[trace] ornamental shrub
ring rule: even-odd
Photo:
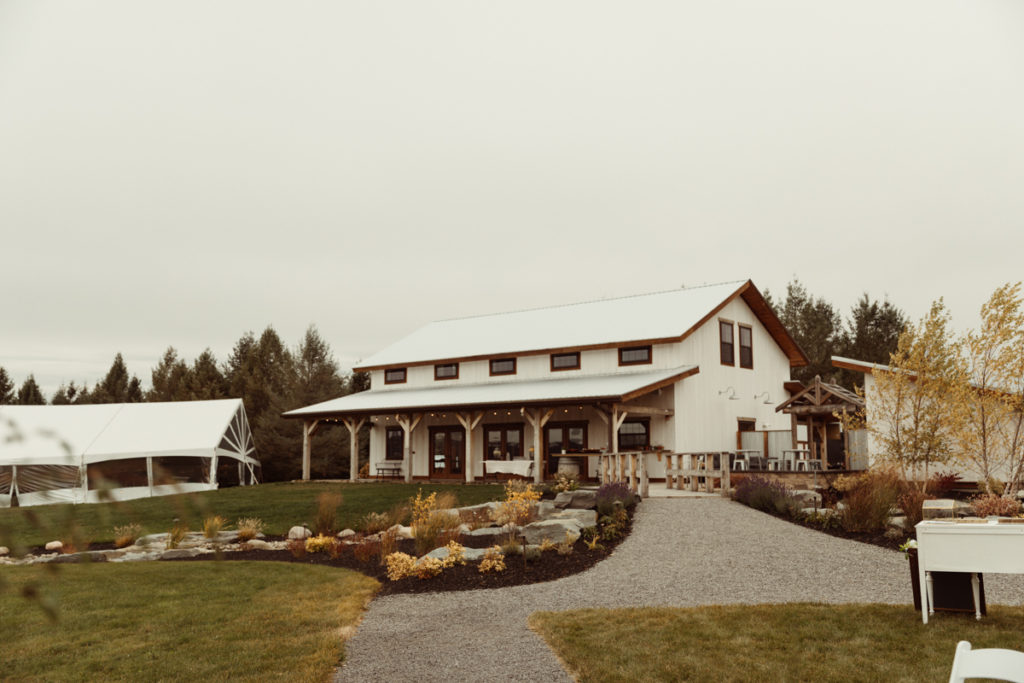
[[[414,569],[414,573],[418,578],[423,579],[432,578],[440,574],[444,567],[443,562],[437,558],[426,556],[421,558],[417,562]]]
[[[984,494],[976,497],[971,500],[971,505],[975,515],[980,517],[995,516],[1014,516],[1020,512],[1020,503],[1016,500],[1006,496],[1001,496],[993,493],[991,494]]]
[[[338,531],[337,527],[337,511],[342,502],[342,497],[340,493],[324,492],[319,495],[317,501],[317,510],[315,520],[316,532],[321,535],[331,535]]]
[[[408,576],[413,572],[417,559],[403,552],[394,552],[386,556],[387,575],[390,581],[397,581]]]
[[[448,551],[448,555],[443,561],[444,569],[458,565],[465,565],[465,547],[453,540],[448,543],[446,547]]]
[[[122,548],[133,545],[141,534],[142,529],[140,524],[136,523],[132,523],[122,526],[115,526],[113,530],[115,539],[114,543],[116,548]]]
[[[877,532],[886,528],[893,507],[896,503],[902,487],[899,475],[892,470],[884,469],[875,469],[856,476],[846,477],[842,483],[844,493],[843,504],[839,517],[840,524],[846,532]]]
[[[497,572],[504,571],[506,567],[503,554],[500,546],[495,545],[488,548],[485,553],[480,563],[479,568],[479,573],[487,573],[492,571]]]
[[[541,497],[541,493],[534,488],[532,484],[518,480],[509,480],[505,486],[505,499],[492,514],[493,520],[501,526],[520,526],[530,522],[535,512],[534,505]]]
[[[264,528],[264,524],[260,518],[240,518],[236,523],[238,533],[237,537],[240,542],[245,542],[251,540],[260,534]]]
[[[596,507],[599,517],[613,514],[617,505],[626,508],[632,507],[637,501],[636,497],[630,490],[627,484],[623,482],[609,482],[601,486],[598,490],[595,497]]]
[[[417,553],[423,555],[458,538],[460,534],[461,518],[450,509],[457,503],[454,495],[446,492],[439,495],[435,492],[424,498],[419,490],[416,497],[411,500],[412,512],[411,527]]]
[[[750,507],[766,512],[776,513],[782,501],[791,496],[788,488],[780,482],[757,475],[745,477],[733,490],[733,499]]]
[[[305,549],[307,553],[329,552],[337,540],[333,537],[321,535],[308,537],[305,541]]]
[[[203,522],[203,534],[205,538],[212,539],[216,538],[222,529],[226,528],[228,524],[226,519],[219,515],[213,515],[205,518]]]
[[[555,492],[565,492],[578,490],[579,486],[579,483],[576,475],[562,473],[561,471],[555,474],[555,481],[551,488]]]

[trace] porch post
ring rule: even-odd
[[[348,429],[350,436],[350,472],[349,481],[356,481],[358,474],[358,432],[366,422],[366,418],[362,417],[357,422],[355,418],[344,418],[343,422]]]
[[[403,467],[406,483],[411,483],[412,479],[411,434],[421,421],[423,414],[415,414],[413,415],[396,415],[396,420],[403,430],[404,435],[403,456]]]
[[[319,418],[312,420],[305,420],[303,423],[303,442],[302,465],[302,480],[307,482],[310,478],[311,444],[311,438],[315,432],[320,422]]]
[[[483,416],[483,412],[481,411],[475,414],[471,412],[467,413],[456,413],[456,417],[465,430],[466,434],[465,445],[466,449],[465,462],[465,478],[467,483],[472,483],[475,479],[473,456],[473,441],[472,437],[473,431],[480,422]]]
[[[543,411],[539,408],[534,411],[529,410],[524,407],[520,412],[530,423],[534,432],[534,479],[535,483],[539,484],[543,482],[542,460],[542,433],[543,428],[554,413],[554,409]]]
[[[146,460],[147,473],[147,477],[149,492],[150,497],[153,497],[153,466],[152,457],[147,457]]]

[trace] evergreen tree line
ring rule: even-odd
[[[117,353],[108,373],[91,388],[84,384],[62,383],[50,401],[54,405],[205,400],[228,398],[243,398],[265,481],[290,480],[301,476],[302,422],[281,417],[284,412],[369,388],[369,377],[364,373],[341,374],[329,346],[311,325],[296,348],[289,349],[273,328],[268,326],[258,338],[251,332],[245,333],[235,344],[227,360],[221,365],[210,350],[206,349],[190,363],[169,346],[151,373],[151,387],[145,391],[138,377],[129,373],[121,354]],[[312,476],[319,478],[343,478],[348,476],[350,438],[345,426],[325,424],[317,431],[311,464]],[[0,404],[41,405],[48,402],[31,373],[17,389],[5,369],[0,366]],[[367,452],[368,435],[365,431],[360,436],[360,453]]]
[[[830,356],[837,355],[873,363],[890,364],[890,354],[896,351],[900,335],[909,321],[904,313],[887,300],[872,300],[865,292],[851,309],[845,321],[837,309],[823,298],[811,295],[795,277],[787,286],[785,297],[777,302],[767,290],[764,296],[790,334],[809,358],[809,365],[791,370],[793,379],[808,383],[818,374],[823,380],[836,383],[851,389],[862,379],[859,373],[833,367]]]

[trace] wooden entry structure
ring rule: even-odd
[[[807,445],[811,459],[820,461],[823,469],[849,469],[849,433],[844,429],[839,415],[863,413],[865,406],[864,398],[837,384],[823,382],[818,375],[807,387],[776,407],[776,411],[791,415],[791,424],[793,448],[798,448],[798,424],[805,424],[807,428]]]

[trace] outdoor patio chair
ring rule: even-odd
[[[1024,683],[1024,652],[1006,649],[992,648],[973,650],[969,641],[960,641],[957,646],[949,683],[962,683],[969,678],[985,678],[1006,681],[1013,683]]]

